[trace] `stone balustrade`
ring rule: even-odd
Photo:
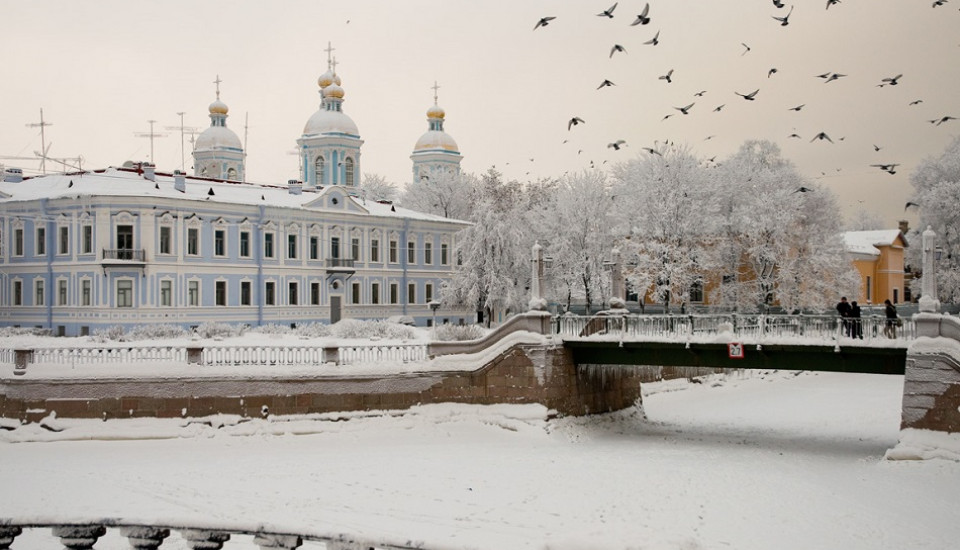
[[[232,536],[248,536],[262,550],[291,550],[301,547],[305,541],[322,542],[328,550],[374,549],[381,550],[405,550],[417,548],[422,550],[423,546],[412,546],[343,535],[330,536],[306,533],[282,533],[232,528],[216,529],[201,527],[177,525],[146,525],[111,519],[79,523],[19,522],[15,520],[0,518],[0,550],[16,549],[15,540],[29,530],[49,529],[54,538],[58,538],[63,547],[72,550],[94,550],[98,541],[106,535],[109,529],[117,529],[120,536],[126,538],[131,548],[139,550],[156,550],[162,547],[173,532],[177,532],[190,550],[220,550]]]

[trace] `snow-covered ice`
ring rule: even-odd
[[[645,414],[635,409],[596,417],[551,419],[550,411],[538,406],[427,405],[404,411],[320,415],[239,422],[235,417],[183,420],[134,419],[103,422],[48,418],[49,430],[34,426],[0,431],[0,517],[77,519],[107,517],[154,522],[273,526],[313,534],[346,533],[385,541],[422,543],[426,549],[800,549],[955,548],[960,533],[955,511],[960,482],[956,435],[938,434],[939,446],[922,434],[905,433],[906,448],[926,449],[929,460],[884,460],[884,454],[898,444],[902,377],[852,374],[773,372],[704,379],[702,384],[674,381],[646,385]],[[14,550],[59,547],[47,529],[28,531],[13,544]],[[114,528],[96,548],[127,548]],[[250,537],[235,536],[224,548],[253,548]],[[186,548],[175,533],[163,548]]]

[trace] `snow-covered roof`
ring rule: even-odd
[[[235,132],[224,126],[212,126],[205,129],[197,138],[195,145],[195,151],[217,150],[227,148],[242,151],[241,141]]]
[[[880,255],[880,251],[876,246],[889,246],[894,244],[899,237],[906,246],[906,241],[901,232],[897,229],[891,229],[887,230],[850,231],[843,234],[846,252],[876,256]]]
[[[346,196],[351,190],[342,186],[329,186],[319,191],[304,189],[302,194],[291,194],[287,186],[272,186],[248,183],[232,182],[185,176],[185,193],[174,189],[174,176],[157,172],[155,183],[133,169],[111,167],[105,170],[78,174],[55,174],[30,178],[18,183],[0,182],[0,205],[32,200],[107,196],[126,197],[155,197],[159,199],[169,199],[245,205],[263,205],[310,210],[328,210],[320,199],[323,195],[338,190]],[[348,211],[380,217],[443,222],[465,225],[469,223],[407,209],[392,203],[349,197],[354,207]]]
[[[459,153],[459,149],[457,143],[450,135],[443,131],[433,130],[429,130],[422,135],[417,142],[414,148],[414,152],[427,151],[432,151],[437,150],[446,152]]]
[[[353,120],[347,115],[341,111],[331,110],[321,108],[311,116],[305,125],[303,132],[304,136],[327,134],[344,134],[359,137],[359,131]]]

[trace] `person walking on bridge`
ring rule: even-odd
[[[857,301],[852,301],[850,308],[850,336],[853,338],[863,339],[863,334],[861,316],[862,318],[861,307],[859,306]]]
[[[899,323],[896,307],[888,299],[884,301],[885,307],[885,312],[886,320],[884,330],[884,335],[892,339],[896,339],[896,328]]]
[[[837,304],[836,308],[842,320],[843,333],[847,336],[851,336],[851,326],[850,322],[851,310],[851,306],[844,295]]]

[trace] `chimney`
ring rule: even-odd
[[[7,168],[3,170],[3,174],[2,181],[9,183],[19,183],[23,181],[22,170],[18,168]]]
[[[900,232],[904,234],[905,235],[908,233],[909,229],[909,221],[907,220],[900,220],[898,224]]]
[[[151,163],[143,163],[143,170],[145,179],[156,182],[155,165]]]
[[[302,195],[303,182],[296,180],[288,180],[288,186],[289,194],[294,195]]]
[[[175,190],[185,194],[186,187],[185,180],[185,176],[183,172],[179,170],[174,170],[174,186]]]

